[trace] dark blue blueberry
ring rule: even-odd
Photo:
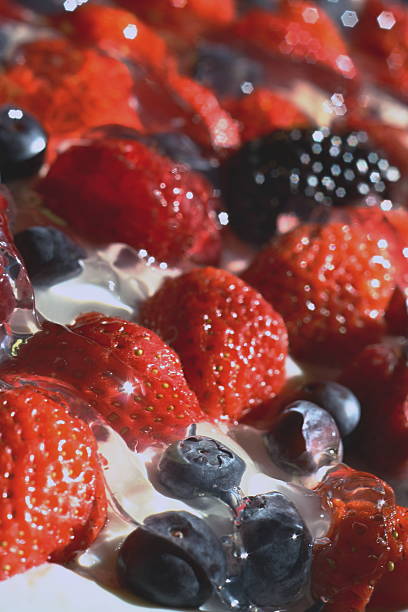
[[[214,587],[221,587],[226,580],[226,559],[220,542],[213,532],[203,520],[186,512],[164,512],[147,518],[143,526],[139,527],[128,536],[119,550],[117,566],[119,579],[132,592],[154,603],[171,607],[183,607],[194,608],[199,606],[209,599],[213,592]]]
[[[275,464],[289,473],[304,475],[311,474],[321,467],[341,460],[342,446],[341,438],[335,421],[331,415],[324,409],[309,401],[299,400],[289,405],[280,415],[275,423],[273,428],[265,437],[267,446],[271,457]]]
[[[33,226],[15,235],[15,243],[24,261],[29,277],[34,284],[41,285],[49,285],[76,275],[82,270],[78,260],[85,258],[87,254],[82,247],[75,243],[61,230],[51,227]]]
[[[247,93],[262,83],[264,75],[264,71],[260,63],[241,52],[224,44],[218,43],[203,43],[198,47],[195,65],[193,69],[193,74],[194,78],[206,86],[216,91],[219,96],[237,96]]]
[[[312,554],[312,538],[303,520],[294,505],[281,493],[273,492],[263,495],[247,498],[245,507],[238,516],[238,529],[242,539],[243,547],[247,554],[243,565],[242,582],[249,600],[258,607],[279,607],[294,603],[302,597],[309,579]]]
[[[66,10],[64,6],[66,0],[18,0],[19,4],[35,12],[42,14],[49,15],[53,14],[62,13]]]
[[[343,206],[347,204],[375,205],[386,199],[392,200],[396,189],[401,182],[399,170],[390,163],[384,154],[373,149],[365,132],[336,132],[328,128],[277,130],[261,138],[246,143],[221,166],[222,184],[222,195],[229,213],[230,226],[241,239],[256,244],[264,244],[276,233],[278,216],[282,214],[294,214],[301,220],[308,220],[333,206]]]
[[[211,438],[199,436],[192,436],[183,440],[170,445],[163,454],[158,465],[158,477],[161,484],[169,494],[175,497],[185,499],[192,499],[201,495],[208,495],[220,498],[231,504],[231,496],[236,492],[245,469],[244,461],[223,444]]]
[[[39,122],[31,115],[22,109],[12,105],[8,105],[0,107],[0,174],[2,183],[35,175],[42,165],[47,145],[47,136]]]
[[[358,425],[360,418],[361,410],[360,403],[356,396],[346,387],[333,381],[325,382],[311,382],[304,385],[299,392],[299,396],[325,409],[333,417],[342,436],[344,437],[350,434]]]

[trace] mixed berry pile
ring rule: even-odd
[[[48,561],[68,563],[96,540],[114,509],[104,481],[105,461],[85,414],[89,411],[107,428],[116,431],[133,453],[154,452],[151,485],[168,497],[183,501],[193,511],[166,511],[148,516],[123,542],[117,554],[117,579],[123,588],[152,603],[175,608],[197,608],[216,599],[232,609],[303,610],[333,612],[394,611],[408,608],[408,508],[401,492],[408,473],[408,143],[402,118],[408,98],[408,9],[404,4],[365,0],[357,10],[348,4],[337,19],[324,6],[303,0],[118,0],[111,2],[68,0],[0,0],[0,239],[0,581]],[[174,271],[130,320],[87,310],[65,326],[46,320],[36,312],[34,293],[81,274],[87,256],[110,243],[123,243],[152,269]],[[317,496],[329,526],[321,537],[315,537],[297,504],[280,490],[246,496],[240,487],[247,467],[243,458],[217,438],[197,434],[195,425],[209,422],[221,427],[256,428],[262,447],[287,483],[296,483],[298,494]],[[232,530],[227,539],[199,508],[208,499],[228,515]],[[287,358],[295,359],[304,373],[295,379],[287,379]]]

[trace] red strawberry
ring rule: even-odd
[[[254,91],[251,94],[237,98],[223,101],[224,108],[231,114],[233,118],[239,121],[241,128],[241,136],[243,141],[251,140],[267,134],[275,129],[296,127],[297,126],[307,126],[310,122],[303,112],[289,100],[276,92],[261,88]]]
[[[374,586],[403,556],[403,544],[395,535],[398,523],[397,510],[393,491],[390,486],[372,474],[356,471],[345,466],[341,466],[329,473],[316,489],[322,499],[323,507],[330,513],[331,523],[325,538],[315,544],[312,572],[312,590],[315,596],[327,599],[330,603],[328,610],[332,612],[351,612],[355,610],[363,611],[371,595]]]
[[[227,111],[222,108],[215,94],[212,90],[177,72],[173,71],[168,74],[167,81],[173,94],[180,100],[181,108],[185,107],[190,115],[184,128],[185,132],[189,134],[192,138],[207,148],[211,148],[219,152],[230,149],[238,148],[240,144],[239,126]]]
[[[98,464],[96,442],[88,427],[79,419],[71,415],[66,401],[57,393],[49,393],[33,385],[0,390],[1,407],[0,416],[0,487],[2,502],[0,509],[0,581],[49,560],[64,560],[76,551],[87,547],[96,537],[106,518],[106,503],[102,473]]]
[[[129,69],[121,62],[92,49],[74,48],[70,41],[61,39],[43,39],[23,45],[19,51],[20,61],[7,70],[0,80],[0,102],[5,103],[15,102],[36,116],[54,139],[81,135],[91,127],[115,123],[138,129],[142,127],[137,114],[131,104],[133,95],[133,82]]]
[[[395,287],[394,272],[386,245],[358,224],[331,222],[326,225],[308,224],[300,225],[287,233],[279,236],[257,256],[244,275],[245,280],[262,293],[279,311],[287,324],[291,346],[295,355],[315,361],[330,360],[331,364],[343,361],[363,347],[381,336],[385,330],[385,312]]]
[[[162,288],[143,305],[141,317],[145,325],[152,328],[175,349],[180,356],[187,380],[199,399],[202,408],[211,418],[238,419],[252,408],[277,394],[284,383],[284,368],[287,351],[287,339],[286,330],[281,318],[261,296],[241,280],[228,272],[212,268],[204,268],[191,271],[177,278],[166,281]]]
[[[144,249],[158,260],[174,264],[185,258],[213,262],[217,259],[220,247],[220,241],[215,210],[218,202],[212,195],[212,189],[204,178],[167,158],[161,156],[137,140],[97,139],[76,144],[58,156],[39,188],[46,206],[68,221],[73,228],[90,240],[98,242],[124,242],[138,249]]]
[[[21,372],[53,377],[72,385],[85,400],[100,413],[125,440],[131,448],[143,449],[148,444],[176,439],[181,436],[189,425],[204,418],[195,396],[186,384],[178,357],[152,332],[136,324],[95,313],[80,318],[72,327],[74,332],[51,323],[44,324],[44,330],[34,336],[22,347],[13,362],[4,365],[3,371],[16,374]]]
[[[235,5],[235,0],[197,0],[184,0],[176,2],[172,0],[136,0],[119,0],[119,4],[133,11],[148,23],[156,28],[164,30],[168,34],[172,35],[172,42],[178,48],[182,43],[192,42],[203,32],[231,22],[235,17],[236,10]]]
[[[64,13],[62,17],[58,16],[53,22],[69,37],[75,42],[81,45],[97,46],[110,54],[123,56],[161,71],[174,64],[164,40],[131,12],[114,7],[88,4],[80,7],[71,14]]]
[[[408,94],[408,40],[407,36],[408,20],[408,12],[403,4],[379,0],[369,0],[363,4],[358,23],[352,32],[354,45],[363,55],[360,59],[363,69],[382,85],[390,88],[398,95],[407,98]]]
[[[264,54],[287,56],[296,60],[301,60],[308,63],[321,64],[350,79],[356,76],[356,69],[349,55],[347,47],[333,23],[320,6],[308,1],[298,0],[283,0],[277,12],[269,12],[261,10],[252,10],[232,25],[232,35],[244,41],[251,47]]]
[[[341,381],[352,389],[359,399],[362,407],[361,422],[356,435],[355,449],[361,455],[371,468],[384,474],[394,476],[401,473],[405,478],[408,466],[408,343],[402,339],[367,347],[356,357],[341,376]]]
[[[406,609],[408,606],[408,583],[406,579],[408,570],[408,509],[397,505],[397,514],[396,529],[393,536],[402,542],[404,549],[403,559],[399,560],[394,567],[390,566],[390,571],[385,573],[381,579],[376,585],[371,603],[374,609],[379,608],[384,608],[390,612]]]

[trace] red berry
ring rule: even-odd
[[[88,426],[79,419],[70,415],[69,406],[63,397],[57,393],[49,393],[34,385],[28,385],[0,391],[1,404],[0,419],[1,440],[0,447],[0,488],[2,500],[0,511],[0,581],[49,560],[65,560],[76,551],[86,548],[96,537],[103,525],[106,517],[106,503],[102,473],[98,463],[96,442]]]
[[[235,0],[197,0],[184,0],[176,2],[172,0],[136,0],[119,0],[119,4],[133,11],[148,23],[172,36],[172,42],[177,48],[183,43],[193,42],[203,32],[232,22],[236,14]]]
[[[219,232],[216,217],[217,200],[212,195],[212,189],[204,178],[167,158],[161,156],[137,140],[90,140],[73,146],[58,156],[39,188],[46,206],[68,221],[72,228],[90,240],[97,242],[124,242],[137,249],[143,249],[158,260],[173,264],[185,259],[214,262],[218,257],[220,246]]]
[[[44,324],[44,330],[38,333],[22,347],[14,361],[4,366],[5,371],[11,373],[23,372],[56,378],[72,385],[84,399],[104,417],[107,421],[126,441],[130,447],[139,450],[158,441],[173,441],[183,435],[189,425],[204,418],[195,396],[186,384],[179,360],[175,353],[152,332],[136,324],[95,313],[80,317],[70,330],[51,323]]]
[[[276,13],[253,9],[232,25],[232,35],[243,41],[263,54],[270,55],[286,56],[292,59],[325,66],[349,79],[356,76],[356,69],[349,55],[347,47],[333,23],[321,7],[315,4],[301,0],[283,1]]]
[[[281,95],[269,90],[263,88],[254,90],[251,94],[237,98],[231,99],[223,101],[223,106],[240,125],[242,142],[245,142],[262,136],[276,129],[306,126],[310,123],[305,114],[294,104],[289,100]]]
[[[68,16],[66,13],[55,19],[55,24],[70,38],[79,45],[97,46],[110,54],[122,56],[160,71],[160,72],[173,65],[174,61],[170,55],[165,42],[157,33],[144,23],[132,13],[115,7],[88,4],[80,7]]]
[[[354,359],[341,376],[341,382],[351,388],[361,402],[361,422],[357,432],[356,450],[370,467],[384,474],[394,476],[398,474],[405,476],[408,466],[408,353],[407,343],[401,339],[367,347]]]
[[[312,572],[312,590],[315,596],[327,599],[330,603],[329,610],[338,612],[348,610],[364,610],[372,593],[374,585],[402,558],[403,550],[402,542],[395,537],[398,522],[394,493],[389,485],[372,474],[357,471],[345,466],[341,466],[329,473],[316,489],[322,499],[323,507],[330,513],[331,523],[325,538],[315,544]]]
[[[199,399],[202,408],[211,418],[238,419],[252,408],[277,394],[283,385],[285,360],[287,352],[287,339],[286,330],[281,318],[263,298],[244,282],[228,272],[212,268],[205,268],[191,271],[177,278],[166,281],[162,288],[142,306],[142,319],[145,325],[152,328],[175,349],[180,356],[187,380]]]
[[[190,115],[184,129],[192,138],[205,147],[219,152],[230,149],[238,148],[240,144],[239,126],[227,111],[222,108],[215,94],[212,90],[189,78],[174,71],[168,74],[168,83],[174,95],[179,98],[182,108],[184,107]]]
[[[73,46],[71,41],[62,39],[42,39],[24,45],[19,50],[20,62],[7,70],[0,81],[0,101],[7,103],[15,102],[34,115],[42,124],[51,137],[57,138],[81,135],[91,127],[115,123],[138,129],[142,127],[137,114],[131,104],[133,93],[133,82],[129,69],[119,60],[109,57],[93,49],[86,49]]]
[[[359,52],[364,56],[359,59],[365,71],[379,83],[383,86],[391,88],[398,95],[406,98],[408,94],[408,49],[406,33],[408,25],[408,12],[403,4],[379,0],[368,0],[364,4],[360,13],[358,23],[352,32],[354,44]]]
[[[363,347],[381,336],[385,330],[385,311],[395,287],[394,272],[386,246],[358,224],[331,222],[326,225],[308,224],[300,225],[287,233],[279,236],[257,256],[244,275],[245,280],[262,293],[265,298],[273,304],[283,317],[287,326],[292,350],[296,356],[316,361],[330,360],[331,364],[343,361]]]

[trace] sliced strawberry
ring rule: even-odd
[[[2,580],[49,560],[65,560],[76,551],[87,547],[96,537],[103,525],[106,517],[106,502],[101,469],[98,464],[96,442],[88,427],[79,419],[70,415],[69,408],[64,398],[56,393],[50,394],[32,385],[0,390],[2,409],[0,417],[1,440],[0,449],[0,486],[2,499],[0,529],[0,579]]]
[[[247,95],[240,98],[225,100],[222,106],[230,113],[232,117],[240,123],[241,137],[243,142],[257,138],[276,129],[296,127],[309,125],[310,121],[302,111],[292,102],[276,92],[260,88]]]
[[[126,441],[131,448],[143,449],[147,445],[179,438],[190,424],[204,418],[195,396],[186,384],[178,357],[154,333],[135,324],[97,314],[79,319],[72,331],[51,323],[45,323],[44,329],[23,346],[14,360],[4,365],[3,371],[9,374],[24,373],[53,377],[72,385],[85,400],[102,415],[107,421]]]
[[[72,146],[58,157],[39,187],[46,206],[65,219],[77,231],[88,239],[98,242],[124,242],[138,249],[144,249],[152,256],[159,260],[174,264],[183,259],[214,262],[219,258],[220,240],[216,214],[217,199],[213,197],[213,190],[204,178],[167,158],[161,156],[137,140],[95,139]]]
[[[174,279],[168,280],[158,292],[143,305],[141,314],[144,324],[153,329],[175,349],[180,356],[187,380],[197,395],[203,410],[212,418],[237,420],[251,409],[279,392],[284,382],[284,367],[287,350],[286,330],[280,316],[250,287],[229,272],[212,268],[194,270]]]
[[[330,360],[331,364],[343,362],[365,345],[378,339],[385,331],[385,312],[396,285],[392,259],[386,247],[387,243],[381,241],[358,223],[344,223],[337,221],[325,225],[305,224],[277,237],[257,256],[244,275],[245,280],[261,292],[265,298],[272,303],[281,314],[287,324],[291,346],[295,355],[315,361]]]

